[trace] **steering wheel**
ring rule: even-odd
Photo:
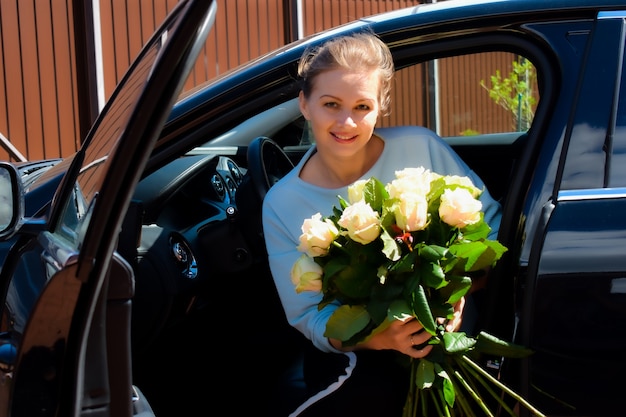
[[[287,155],[278,144],[268,137],[261,136],[254,139],[250,144],[247,151],[248,169],[253,189],[257,197],[262,201],[268,190],[294,167],[293,163]]]

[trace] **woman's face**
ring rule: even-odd
[[[309,99],[300,93],[300,108],[303,115],[310,123],[316,143],[318,152],[331,154],[338,157],[351,157],[363,149],[370,139],[377,121],[380,109],[378,100],[380,85],[379,74],[377,70],[366,72],[341,69],[335,69],[321,73],[315,78]]]

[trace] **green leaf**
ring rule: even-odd
[[[347,257],[336,256],[329,259],[325,265],[322,265],[324,269],[324,276],[325,280],[331,279],[334,276],[339,273],[344,269],[348,267],[350,263]],[[319,259],[321,258],[316,258],[316,263]]]
[[[450,275],[446,277],[448,278],[448,285],[440,290],[441,295],[445,298],[446,302],[452,305],[459,301],[462,297],[466,295],[470,289],[472,284],[472,279],[466,276]]]
[[[486,239],[491,231],[491,227],[483,220],[484,215],[485,214],[481,213],[481,221],[471,225],[469,225],[462,229],[464,240],[475,241],[483,239]]]
[[[442,381],[442,386],[443,394],[446,404],[450,407],[454,407],[455,399],[455,389],[450,377],[440,364],[435,363],[435,371],[437,375]]]
[[[420,358],[418,363],[416,371],[416,377],[415,382],[418,389],[426,389],[431,388],[435,380],[434,364],[431,362],[423,358]]]
[[[349,300],[360,300],[364,299],[370,295],[371,287],[378,282],[377,270],[366,264],[353,264],[346,267],[334,276],[334,284],[341,293]]]
[[[347,341],[353,336],[365,328],[370,322],[370,317],[366,309],[360,305],[357,306],[341,305],[332,314],[327,323],[324,335],[326,337]]]
[[[426,331],[432,335],[436,335],[436,323],[431,311],[426,294],[422,285],[418,285],[416,289],[410,294],[411,304],[416,317],[420,322]]]
[[[382,250],[386,257],[390,260],[395,261],[400,259],[401,253],[400,247],[397,243],[384,228],[381,233],[380,237],[384,245]]]
[[[426,262],[420,265],[421,282],[424,286],[436,289],[436,290],[446,286],[448,282],[442,268],[436,263]]]
[[[399,320],[404,321],[409,318],[414,317],[413,313],[408,303],[405,300],[399,299],[394,301],[389,305],[388,318],[390,320]]]
[[[502,340],[488,333],[481,331],[476,338],[476,344],[475,349],[482,353],[510,358],[523,358],[533,354],[532,350],[523,346]]]
[[[467,337],[464,332],[444,332],[443,337],[443,345],[445,350],[450,353],[455,353],[466,352],[472,349],[477,342],[474,338]]]
[[[389,196],[384,184],[376,178],[372,176],[367,182],[364,187],[363,192],[364,198],[367,203],[369,203],[372,208],[380,213],[384,202]]]
[[[390,301],[389,299],[377,298],[372,298],[366,305],[367,310],[371,318],[375,325],[380,324],[387,317],[389,309]]]
[[[497,242],[491,241],[476,241],[474,242],[464,242],[451,245],[449,249],[451,253],[455,255],[459,260],[456,267],[462,267],[465,272],[475,271],[483,269],[493,265],[499,259],[506,249],[502,250],[503,246]]]
[[[419,244],[418,250],[419,256],[430,262],[436,262],[444,258],[448,251],[447,247],[443,247],[438,245],[433,245]]]
[[[389,271],[395,273],[399,273],[410,272],[414,270],[414,265],[416,261],[417,253],[413,251],[406,254],[399,259],[395,262],[391,263],[390,268],[389,266]]]
[[[384,331],[390,326],[391,322],[395,320],[401,318],[399,317],[386,317],[383,321],[370,332],[370,334],[365,337],[363,341],[365,342],[367,341],[379,333],[383,332]]]

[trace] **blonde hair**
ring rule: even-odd
[[[380,80],[379,103],[382,115],[389,115],[391,96],[390,98],[394,70],[395,70],[392,56],[388,46],[374,34],[369,32],[360,32],[331,39],[319,46],[306,49],[299,62],[298,69],[302,91],[305,97],[309,97],[316,77],[323,72],[339,68],[360,71],[378,71]]]

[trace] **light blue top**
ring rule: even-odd
[[[332,214],[332,207],[339,205],[338,194],[347,199],[347,187],[335,189],[322,188],[304,181],[298,176],[305,163],[315,150],[314,145],[304,156],[297,166],[271,188],[266,195],[263,202],[263,230],[269,258],[269,264],[288,322],[304,334],[319,350],[337,352],[324,335],[326,324],[337,305],[331,305],[318,312],[318,305],[323,295],[308,290],[297,294],[291,281],[290,272],[294,263],[302,253],[297,250],[303,221],[319,212],[324,216]],[[433,132],[425,128],[413,126],[376,129],[375,134],[383,139],[385,146],[379,158],[369,171],[363,175],[362,179],[375,177],[385,184],[391,182],[395,177],[395,172],[407,168],[420,166],[442,175],[468,176],[478,188],[483,189],[485,184],[461,159],[450,146]],[[485,220],[492,228],[490,238],[496,239],[501,217],[501,207],[485,189],[480,198],[485,214]]]

